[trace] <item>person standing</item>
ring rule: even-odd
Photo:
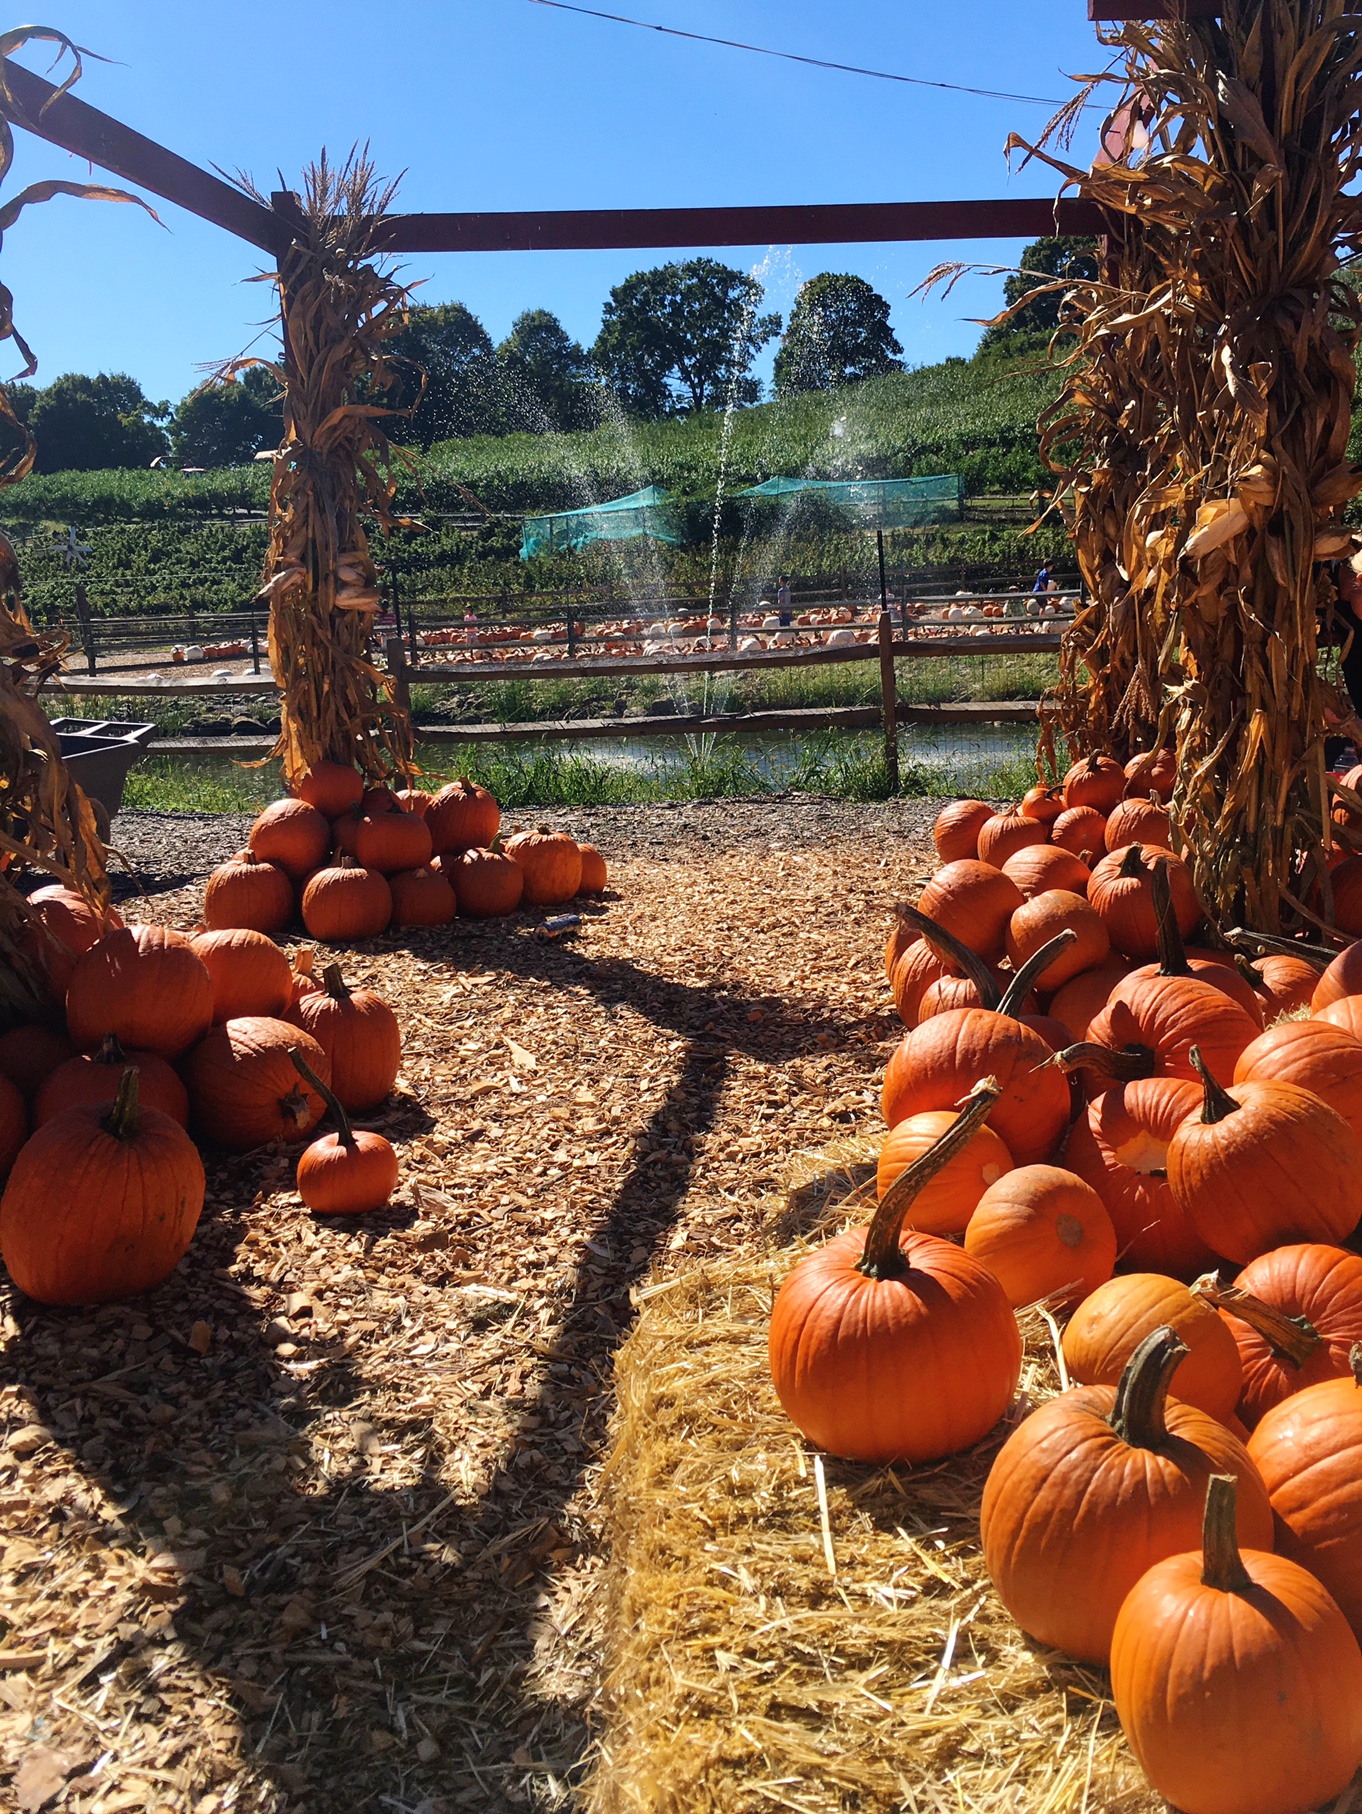
[[[788,628],[792,623],[792,597],[788,577],[783,575],[778,578],[777,600],[777,612],[781,628]]]

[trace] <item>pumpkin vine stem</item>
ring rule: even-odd
[[[1015,974],[1004,993],[998,1007],[998,1013],[1014,1016],[1019,1013],[1034,983],[1065,948],[1076,940],[1078,935],[1073,928],[1065,928],[1036,951]]]
[[[1200,1118],[1203,1124],[1217,1124],[1240,1110],[1240,1104],[1219,1084],[1210,1071],[1198,1046],[1192,1045],[1189,1054],[1190,1060],[1202,1081],[1204,1089],[1203,1105]]]
[[[1116,1435],[1133,1448],[1158,1449],[1168,1441],[1165,1411],[1171,1378],[1189,1347],[1169,1325],[1163,1325],[1147,1335],[1134,1351],[1121,1376],[1109,1422]]]
[[[1186,955],[1185,946],[1173,903],[1171,886],[1166,862],[1156,859],[1151,863],[1150,884],[1156,923],[1156,937],[1159,956],[1159,975],[1164,976],[1187,976],[1192,974]]]
[[[856,1268],[868,1278],[883,1280],[905,1276],[911,1269],[901,1252],[899,1242],[904,1222],[917,1195],[972,1138],[1003,1092],[997,1079],[990,1076],[978,1081],[966,1099],[954,1123],[888,1186],[867,1232],[864,1250]]]
[[[349,999],[351,992],[344,980],[339,963],[330,963],[323,967],[322,978],[326,993],[334,1000],[343,1002]]]
[[[1362,1388],[1362,1343],[1354,1343],[1351,1347],[1349,1353],[1349,1362],[1354,1382]]]
[[[323,1100],[337,1125],[339,1144],[351,1150],[356,1144],[352,1126],[347,1111],[328,1085],[323,1082],[306,1061],[299,1049],[290,1049],[290,1057],[295,1068],[303,1079]]]
[[[1134,1043],[1115,1049],[1093,1042],[1084,1041],[1064,1048],[1048,1062],[1068,1074],[1078,1069],[1087,1069],[1118,1082],[1134,1081],[1154,1076],[1157,1068],[1156,1056],[1152,1048],[1144,1044]]]
[[[140,1074],[136,1066],[129,1065],[121,1074],[113,1103],[102,1119],[102,1126],[112,1137],[120,1141],[127,1141],[136,1137],[140,1123],[139,1082]]]
[[[1242,928],[1234,928],[1224,935],[1228,943],[1267,953],[1299,957],[1317,968],[1325,969],[1338,954],[1337,950],[1313,943],[1261,933]]]
[[[1243,1593],[1253,1589],[1254,1583],[1243,1563],[1238,1545],[1236,1524],[1237,1500],[1237,1481],[1232,1475],[1212,1475],[1208,1481],[1203,1527],[1203,1569],[1201,1580],[1203,1585],[1227,1593]]]
[[[1142,877],[1147,873],[1143,858],[1142,848],[1137,842],[1129,847],[1117,873],[1124,879],[1136,879]]]
[[[110,1032],[105,1035],[93,1056],[93,1062],[102,1065],[125,1065],[128,1061],[120,1041],[115,1033]]]
[[[896,914],[901,921],[922,935],[926,942],[973,983],[985,1008],[997,1011],[1002,997],[1002,992],[992,971],[980,956],[937,922],[913,906],[901,903],[895,907]]]
[[[1266,1341],[1277,1359],[1300,1369],[1322,1345],[1323,1339],[1316,1328],[1303,1316],[1288,1316],[1254,1294],[1239,1287],[1223,1274],[1207,1273],[1192,1286],[1193,1294],[1212,1307],[1244,1322]]]

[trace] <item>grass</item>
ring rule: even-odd
[[[222,758],[199,761],[193,759],[150,756],[130,771],[125,785],[123,806],[139,810],[235,813],[255,811],[281,794],[282,789],[277,761],[258,768],[247,768]]]

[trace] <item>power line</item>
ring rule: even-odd
[[[980,88],[855,66],[666,26],[571,3],[567,0],[530,0],[530,3],[648,30],[675,37],[749,52],[835,72],[848,73],[910,85],[1013,102],[1058,107],[1065,103],[1048,98]]]

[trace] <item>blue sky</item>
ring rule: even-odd
[[[232,0],[226,7],[162,0],[65,0],[41,16],[114,63],[88,62],[80,96],[203,165],[250,172],[264,191],[295,175],[323,144],[336,154],[367,138],[381,173],[405,172],[397,206],[412,209],[492,209],[900,200],[1054,194],[1055,180],[1039,164],[1010,174],[1001,151],[1009,129],[1037,132],[1049,110],[812,69],[552,10],[520,0]],[[270,309],[267,288],[245,281],[262,266],[255,249],[165,204],[161,228],[132,208],[59,200],[27,212],[5,237],[2,272],[16,299],[16,320],[40,358],[38,384],[69,370],[130,371],[153,397],[179,398],[209,365],[245,349]],[[1066,76],[1100,63],[1081,0],[603,0],[606,11],[905,74],[1063,99],[1072,90]],[[1014,241],[941,244],[724,249],[715,255],[762,275],[770,306],[786,313],[801,280],[825,269],[858,271],[888,297],[907,359],[916,365],[972,350],[979,331],[967,320],[999,306],[1001,280],[969,280],[948,299],[908,300],[910,289],[943,257],[1006,263],[1021,249]],[[499,339],[524,307],[550,307],[584,343],[594,338],[607,290],[637,268],[708,248],[679,248],[676,254],[631,252],[445,255],[405,261],[423,301],[463,300]],[[39,176],[84,177],[86,167],[23,133],[8,191]],[[34,47],[22,59],[41,71],[47,55]]]

